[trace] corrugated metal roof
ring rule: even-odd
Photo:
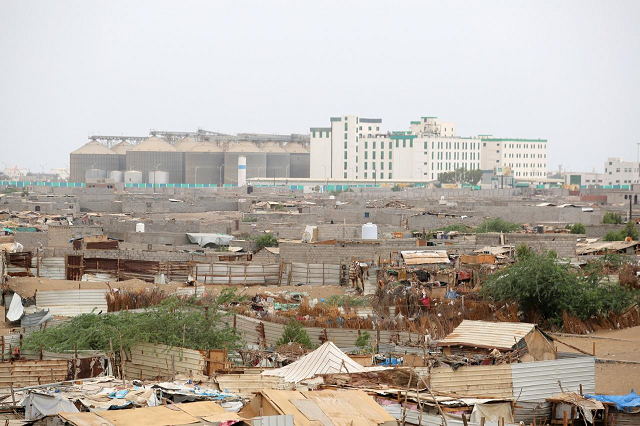
[[[202,142],[192,147],[188,152],[214,152],[218,153],[219,152],[223,152],[223,151],[217,144],[210,142]]]
[[[462,346],[504,350],[509,350],[518,342],[535,329],[535,325],[527,323],[495,322],[463,320],[461,324],[442,340],[438,344],[438,346],[454,346],[458,345]]]
[[[293,363],[279,369],[264,371],[262,375],[273,375],[284,378],[288,382],[296,383],[307,378],[311,378],[319,374],[327,374],[343,372],[350,373],[365,372],[365,368],[353,360],[339,349],[336,345],[331,342],[326,342],[316,350],[306,355]]]
[[[36,294],[36,305],[41,308],[46,308],[50,310],[53,315],[66,316],[73,316],[85,313],[90,313],[95,310],[96,314],[100,311],[106,313],[108,309],[105,297],[106,290],[96,289],[77,289],[73,290],[38,291]]]
[[[126,154],[127,151],[133,148],[133,145],[132,145],[126,141],[123,141],[112,147],[112,151],[116,153],[117,154],[122,155]]]
[[[571,358],[545,361],[511,364],[513,387],[513,393],[519,400],[533,402],[542,401],[561,392],[579,392],[581,384],[584,394],[595,393],[595,357],[581,356]]]
[[[182,151],[189,151],[196,146],[199,145],[199,142],[189,137],[185,137],[176,143],[174,146],[177,150]]]
[[[125,362],[125,373],[130,378],[149,379],[157,377],[172,377],[175,365],[175,373],[196,374],[204,374],[206,362],[205,357],[202,353],[196,350],[168,346],[159,344],[155,345],[147,343],[137,345],[131,349],[131,361]]]
[[[135,152],[178,152],[178,149],[168,143],[159,137],[154,136],[147,139],[128,151]]]
[[[80,148],[72,152],[71,151],[71,155],[78,154],[96,154],[113,155],[117,154],[101,143],[95,140],[86,144]]]

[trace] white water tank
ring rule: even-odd
[[[242,156],[238,156],[238,172],[237,174],[238,178],[237,180],[240,187],[246,186],[246,157]]]
[[[122,171],[111,171],[109,174],[109,178],[114,182],[123,182],[124,180],[124,172]]]
[[[137,233],[144,233],[145,231],[145,224],[143,223],[136,223],[136,228],[135,228]]]
[[[141,171],[129,170],[131,171],[126,171],[124,174],[125,183],[142,183],[142,181],[143,175]]]
[[[106,174],[107,175],[105,170],[97,169],[90,169],[85,171],[85,178],[88,179],[102,179],[106,178]]]
[[[376,225],[372,223],[367,223],[362,225],[362,239],[369,240],[376,240],[378,235],[377,230],[377,225]]]
[[[164,171],[156,171],[152,172],[149,172],[148,179],[149,177],[148,183],[155,184],[165,184],[169,183],[169,173]]]

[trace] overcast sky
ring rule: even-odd
[[[90,134],[147,135],[150,128],[181,131],[203,129],[225,132],[308,133],[310,126],[327,126],[331,116],[352,114],[383,119],[385,130],[407,130],[410,121],[429,115],[456,122],[458,135],[492,134],[499,137],[548,138],[550,169],[557,170],[559,165],[574,171],[602,170],[606,156],[617,156],[636,161],[640,131],[640,1],[503,1],[335,2],[157,1],[0,1],[0,159],[8,164],[28,167],[35,171],[69,165],[69,152],[85,144]]]

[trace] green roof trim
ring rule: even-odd
[[[428,119],[436,119],[439,117],[431,116],[422,116],[424,117],[420,117],[425,120]]]
[[[510,138],[488,138],[482,140],[486,141],[505,142],[531,142],[538,143],[542,142],[546,143],[548,141],[545,139],[530,139]]]
[[[359,117],[359,122],[362,123],[382,123],[382,119],[361,118],[360,119]]]
[[[331,117],[330,120],[332,122],[341,121],[341,117]]]
[[[411,124],[414,125],[418,125],[422,123],[421,121],[411,121]]]
[[[391,140],[408,140],[412,139],[417,138],[417,135],[409,134],[394,134],[390,136]]]
[[[330,132],[333,130],[329,127],[313,127],[309,129],[312,132],[316,131],[321,132]]]

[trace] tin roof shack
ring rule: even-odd
[[[461,324],[442,340],[438,344],[445,354],[464,353],[487,354],[495,350],[502,352],[507,352],[510,358],[524,362],[549,360],[556,359],[556,352],[549,338],[534,324],[524,323],[495,322],[463,320]]]
[[[237,414],[245,418],[253,418],[261,415],[265,416],[278,415],[293,415],[295,426],[310,426],[320,424],[324,424],[368,426],[393,426],[397,424],[395,418],[388,413],[369,396],[365,392],[358,390],[335,391],[329,390],[306,392],[275,390],[264,389]]]
[[[588,399],[577,393],[569,392],[555,395],[545,400],[551,403],[551,418],[550,425],[585,425],[589,424],[596,425],[606,425],[607,421],[609,406],[595,399]]]
[[[640,241],[625,241],[603,242],[596,241],[596,242],[585,241],[577,244],[576,249],[576,254],[579,256],[594,255],[604,255],[608,253],[615,253],[632,255],[640,253]]]

